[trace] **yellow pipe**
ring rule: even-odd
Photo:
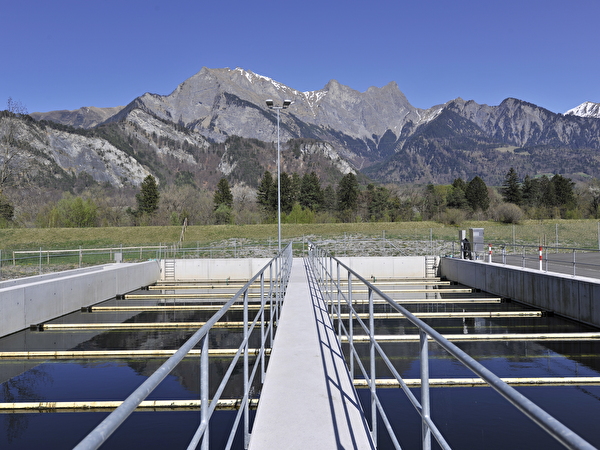
[[[45,324],[33,325],[31,328],[41,331],[46,330],[50,331],[57,330],[71,330],[76,329],[87,330],[110,329],[174,329],[187,328],[198,329],[205,325],[205,322],[159,323],[90,323],[68,324]],[[218,322],[213,325],[214,328],[242,328],[245,322]]]
[[[195,294],[125,294],[123,299],[158,299],[169,298],[188,299],[225,298],[229,298],[233,297],[234,293],[199,293]],[[260,293],[249,293],[248,297],[256,298],[260,297]]]
[[[88,351],[75,351],[67,350],[65,351],[26,351],[0,352],[0,359],[87,359],[110,358],[142,358],[169,357],[174,354],[177,350],[110,350]],[[224,356],[231,357],[237,353],[237,349],[209,349],[209,356]],[[187,357],[196,357],[201,355],[201,351],[197,349],[193,349],[188,353]],[[259,349],[249,349],[249,355],[259,355]],[[270,354],[270,349],[266,347],[265,352],[266,356]]]
[[[158,305],[146,306],[140,305],[142,306],[108,306],[100,307],[96,306],[84,308],[85,312],[103,312],[126,311],[190,311],[213,310],[219,310],[223,305]],[[231,311],[240,311],[244,309],[244,305],[233,305],[228,309]],[[248,310],[258,310],[262,306],[259,304],[248,305]],[[264,308],[269,309],[270,305],[266,304]]]
[[[600,333],[594,332],[587,332],[585,333],[554,333],[510,334],[453,334],[443,335],[443,337],[451,341],[546,341],[566,341],[589,340],[600,340]],[[419,342],[419,335],[378,335],[375,339],[379,342]],[[356,342],[369,342],[369,336],[363,335],[354,335],[352,339]],[[342,337],[341,341],[346,343],[349,339]],[[433,340],[430,336],[428,340]]]
[[[172,286],[164,285],[154,285],[148,286],[148,290],[182,290],[205,289],[227,289],[238,290],[246,285],[244,284],[209,284],[203,285],[199,284],[197,285],[176,285]],[[253,285],[255,290],[261,286],[255,283]],[[265,281],[265,287],[270,285]]]
[[[115,409],[123,403],[122,401],[87,401],[85,402],[24,402],[0,403],[0,412],[9,412],[31,410],[39,411],[74,410],[80,411],[85,410],[89,411],[105,409]],[[137,409],[196,409],[200,407],[200,400],[194,399],[192,400],[166,400],[142,401]],[[217,409],[239,409],[241,402],[239,399],[221,399],[217,401]],[[252,399],[248,402],[251,408],[256,408],[258,404],[258,399]]]
[[[488,312],[483,311],[479,312],[420,312],[412,313],[415,317],[422,318],[497,318],[501,317],[505,318],[526,317],[540,317],[544,314],[540,311],[490,311]],[[373,316],[376,319],[401,319],[405,317],[402,313],[374,313]],[[357,315],[362,319],[366,319],[371,316],[367,313],[362,313]],[[341,314],[341,319],[345,320],[349,319],[349,314]],[[338,314],[332,314],[331,318],[337,318]]]
[[[600,377],[542,377],[540,378],[501,378],[501,380],[510,385],[521,385],[534,386],[538,385],[552,386],[575,385],[600,385]],[[473,387],[488,386],[490,385],[480,378],[461,378],[431,379],[430,377],[429,382],[430,387],[453,387],[457,386],[464,387]],[[395,379],[376,379],[376,387],[399,387],[399,382]],[[421,383],[421,379],[403,379],[408,387],[420,387]],[[367,380],[361,379],[354,379],[354,386],[360,388],[368,387]]]
[[[394,299],[395,302],[401,304],[437,303],[501,303],[503,299],[499,298],[491,298],[465,298],[443,299]],[[369,304],[369,299],[359,299],[357,300],[353,299],[353,304]],[[373,299],[374,304],[388,304],[387,300]],[[343,299],[341,303],[344,303]],[[334,299],[334,303],[336,302]]]
[[[472,293],[472,289],[466,288],[451,289],[445,288],[438,289],[434,288],[428,289],[400,289],[396,290],[380,289],[383,293]],[[362,293],[368,293],[368,290],[354,290],[353,288],[352,292],[353,294]],[[346,290],[341,292],[347,292]]]

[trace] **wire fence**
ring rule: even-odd
[[[253,240],[247,239],[230,239],[210,244],[184,242],[169,244],[163,243],[139,246],[121,246],[98,248],[44,249],[0,250],[0,279],[8,279],[79,268],[88,266],[118,262],[135,262],[158,259],[225,258],[272,258],[277,254],[278,246],[276,239]],[[463,256],[457,233],[450,233],[458,237],[451,239],[448,230],[430,229],[428,234],[422,232],[400,236],[389,236],[384,232],[378,237],[365,238],[359,235],[348,235],[332,237],[305,236],[293,242],[294,257],[307,256],[309,239],[333,256],[348,257],[378,256],[383,257],[416,256],[435,256],[459,258]],[[600,277],[600,250],[595,248],[575,247],[554,244],[543,246],[526,243],[513,243],[516,239],[499,239],[491,234],[472,254],[472,259],[552,272],[558,272],[581,276]],[[543,253],[540,259],[540,246]]]

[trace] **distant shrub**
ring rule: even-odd
[[[447,225],[458,225],[464,221],[466,217],[466,211],[459,209],[448,208],[444,212],[440,214],[439,221],[440,222]]]
[[[509,224],[517,224],[524,218],[524,213],[522,209],[518,206],[512,203],[502,203],[496,207],[492,213],[492,218],[496,221]]]

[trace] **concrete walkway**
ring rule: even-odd
[[[366,422],[332,326],[319,290],[309,279],[302,259],[294,259],[290,278],[251,436],[249,446],[250,450],[295,449],[310,450],[329,449],[374,449]]]

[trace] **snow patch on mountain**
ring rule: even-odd
[[[582,117],[600,118],[600,103],[596,103],[587,101],[582,104],[576,107],[565,112],[565,115],[572,115]]]

